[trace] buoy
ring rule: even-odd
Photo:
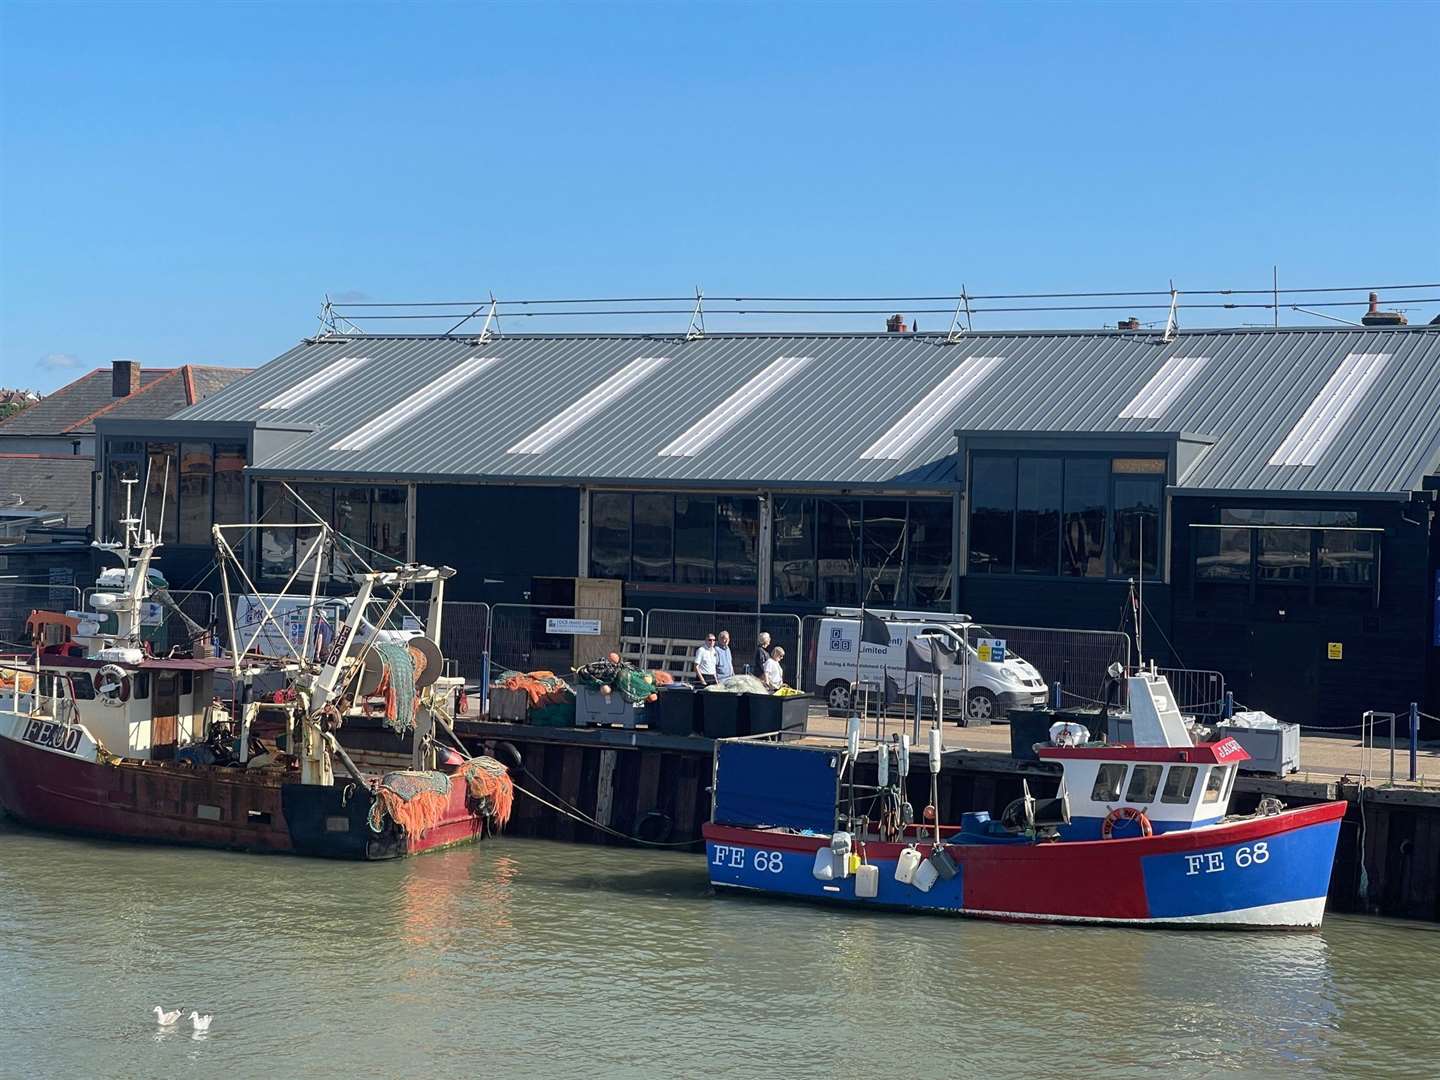
[[[617,663],[620,661],[620,657],[618,653],[612,651],[608,655],[608,660],[613,663]]]
[[[644,682],[647,684],[654,684],[654,679],[652,675],[647,673],[644,677]]]
[[[612,688],[608,685],[603,685],[599,688],[603,696],[609,696],[612,692]]]
[[[655,702],[658,698],[658,694],[652,693],[646,698],[647,702]]]
[[[935,807],[932,805],[926,805],[923,811],[923,820],[926,822],[934,822],[936,815]]]

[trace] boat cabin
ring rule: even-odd
[[[1058,828],[1063,840],[1081,840],[1140,835],[1147,825],[1155,833],[1199,827],[1216,822],[1226,815],[1238,765],[1250,757],[1235,739],[1179,747],[1141,746],[1043,746],[1036,751],[1041,760],[1058,762],[1063,770],[1058,796],[1068,798],[1071,822]]]

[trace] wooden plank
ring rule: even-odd
[[[578,807],[581,787],[582,757],[585,751],[577,747],[568,747],[562,752],[560,772],[557,784],[551,786],[559,796],[561,805],[568,807]],[[556,813],[555,838],[564,841],[573,842],[576,838],[577,825],[573,818],[563,814]]]
[[[595,819],[602,824],[611,825],[614,775],[617,755],[614,749],[600,750],[598,773],[595,790]]]

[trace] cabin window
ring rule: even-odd
[[[1229,767],[1217,766],[1210,770],[1202,800],[1206,803],[1214,803],[1220,801],[1223,795],[1229,772]]]
[[[180,693],[185,696],[193,693],[193,674],[187,671],[180,674]]]
[[[75,673],[70,676],[70,680],[74,698],[81,700],[93,700],[96,695],[91,676],[87,673]]]
[[[136,700],[144,700],[148,699],[149,693],[149,677],[147,673],[140,672],[135,674],[132,678],[132,698]]]
[[[1125,801],[1132,803],[1149,803],[1154,801],[1158,790],[1163,769],[1162,765],[1136,765],[1133,770]]]
[[[1128,766],[1123,764],[1107,763],[1100,766],[1091,795],[1092,801],[1108,803],[1119,800]]]
[[[1171,766],[1167,775],[1161,799],[1163,803],[1185,804],[1190,801],[1197,777],[1197,768],[1192,766]]]

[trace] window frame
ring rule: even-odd
[[[1139,805],[1148,805],[1153,804],[1158,796],[1165,769],[1163,765],[1154,763],[1138,763],[1133,766],[1125,789],[1124,802]],[[1153,774],[1153,783],[1149,787],[1149,797],[1138,797],[1134,789],[1135,784],[1142,774],[1149,776]]]
[[[1237,596],[1243,591],[1249,603],[1261,602],[1262,593],[1288,589],[1293,596],[1303,594],[1309,605],[1323,607],[1327,598],[1370,593],[1370,608],[1379,608],[1383,572],[1384,528],[1355,525],[1297,525],[1190,522],[1189,590],[1192,601],[1199,590],[1207,590],[1217,596]],[[1320,554],[1324,547],[1325,534],[1334,532],[1366,534],[1373,538],[1372,574],[1369,582],[1323,581],[1320,576]],[[1248,531],[1249,566],[1247,576],[1228,579],[1205,577],[1199,573],[1199,537],[1207,531],[1227,531]],[[1262,537],[1272,532],[1308,533],[1309,566],[1303,582],[1268,580],[1262,577],[1260,565]],[[1223,517],[1226,511],[1222,509],[1218,515]]]
[[[1130,768],[1128,763],[1102,762],[1097,769],[1090,796],[1090,801],[1107,804],[1121,802],[1123,794],[1127,791]],[[1101,788],[1102,778],[1114,775],[1114,770],[1119,770],[1119,780],[1111,787]],[[1111,795],[1104,795],[1108,791],[1114,791]]]
[[[1170,455],[1158,450],[1123,450],[1115,448],[1075,451],[1058,448],[1028,449],[976,448],[967,449],[965,503],[961,525],[964,541],[962,562],[966,576],[1012,580],[1113,582],[1133,579],[1136,574],[1118,570],[1115,550],[1117,521],[1115,494],[1117,481],[1153,480],[1159,487],[1157,521],[1155,581],[1168,582],[1170,578],[1168,552],[1172,527],[1171,502],[1167,492],[1170,482]],[[1026,458],[1057,459],[1061,465],[1060,510],[1060,533],[1057,544],[1055,575],[1016,571],[1015,567],[1018,537],[1020,460]],[[1105,571],[1103,576],[1065,574],[1062,560],[1067,509],[1067,463],[1080,460],[1105,462]],[[1010,569],[973,573],[970,563],[973,513],[973,478],[975,461],[988,458],[1007,458],[1014,462],[1013,474],[1015,489],[1011,502]],[[1116,471],[1116,462],[1150,461],[1155,463],[1153,468]]]
[[[1160,802],[1166,805],[1187,806],[1193,804],[1198,780],[1199,766],[1186,764],[1171,764],[1167,768],[1160,792]],[[1171,777],[1180,774],[1188,775],[1189,781],[1183,799],[1170,794]]]

